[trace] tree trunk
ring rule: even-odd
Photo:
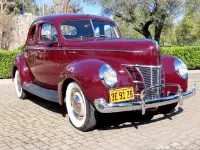
[[[143,33],[142,33],[145,37],[146,38],[152,39],[152,35],[151,35],[150,31],[146,30],[148,31],[143,31]]]
[[[160,27],[155,26],[155,32],[154,39],[159,43],[160,42],[160,38],[162,30],[162,28]]]
[[[159,44],[160,40],[160,39],[162,31],[166,17],[166,16],[167,15],[163,14],[160,21],[156,23],[155,28],[155,33],[154,38]]]

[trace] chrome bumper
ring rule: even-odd
[[[105,99],[101,98],[97,99],[95,99],[94,104],[97,110],[102,113],[108,113],[121,112],[128,111],[141,110],[143,115],[145,114],[146,109],[151,108],[157,108],[157,107],[166,105],[174,103],[179,103],[182,107],[183,103],[183,100],[195,95],[196,91],[196,85],[194,85],[192,89],[188,91],[183,93],[182,90],[179,85],[173,84],[162,84],[151,88],[163,87],[168,86],[176,86],[178,87],[178,91],[176,95],[175,95],[164,97],[148,100],[141,99],[143,100],[136,102],[114,103],[107,103]],[[149,89],[141,91],[144,98],[145,96],[145,92]]]

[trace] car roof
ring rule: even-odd
[[[89,19],[94,20],[99,20],[107,22],[113,23],[115,22],[110,19],[106,17],[93,15],[85,14],[55,14],[53,15],[43,16],[36,19],[33,23],[40,21],[46,20],[49,21],[53,21],[51,22],[57,21],[61,22],[69,20],[91,20]]]

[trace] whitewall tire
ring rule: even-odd
[[[16,70],[14,80],[15,87],[18,98],[23,99],[27,98],[26,97],[26,94],[22,87],[21,82],[21,80],[20,75],[18,70]]]
[[[66,91],[66,106],[70,121],[73,126],[79,130],[84,131],[88,131],[94,128],[96,124],[95,110],[93,106],[88,101],[84,95],[80,87],[74,82],[73,82],[69,84]]]

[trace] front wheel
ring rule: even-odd
[[[94,107],[90,104],[84,95],[80,87],[74,82],[73,82],[68,85],[66,93],[66,104],[67,110],[69,117],[70,121],[75,128],[82,131],[88,131],[92,129],[96,126],[96,116],[95,118],[96,111]]]
[[[23,89],[21,84],[21,80],[20,75],[18,70],[16,70],[14,80],[15,87],[17,95],[19,99],[26,99],[27,95],[25,91]]]

